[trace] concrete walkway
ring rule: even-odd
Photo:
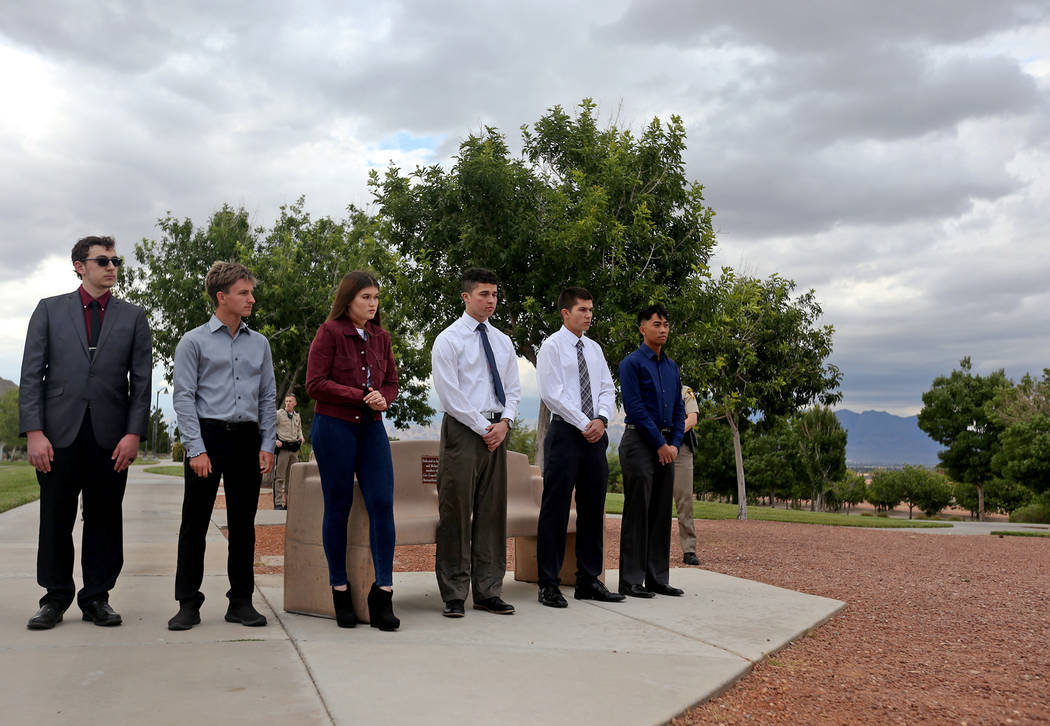
[[[468,609],[464,620],[444,619],[433,573],[395,574],[395,608],[403,623],[399,633],[382,633],[369,627],[341,630],[331,620],[283,613],[282,576],[259,576],[256,605],[271,621],[264,629],[225,623],[225,540],[215,525],[209,535],[202,624],[182,634],[166,630],[166,620],[174,613],[173,584],[182,490],[180,479],[146,474],[135,466],[125,498],[125,568],[110,601],[125,620],[120,628],[100,628],[81,620],[75,604],[52,631],[28,631],[25,626],[41,593],[34,580],[38,507],[33,503],[0,515],[0,678],[5,685],[0,703],[4,723],[159,724],[207,723],[302,724],[580,724],[659,724],[718,692],[749,671],[753,663],[831,617],[844,603],[692,568],[672,570],[672,583],[685,589],[687,596],[603,605],[572,600],[567,610],[555,611],[538,605],[535,587],[508,579],[503,596],[519,608],[510,618]],[[617,572],[611,571],[608,584],[615,590]]]

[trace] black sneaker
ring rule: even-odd
[[[267,625],[267,619],[253,607],[250,601],[231,601],[225,617],[226,622],[237,623],[251,627],[259,627]]]
[[[168,621],[168,629],[172,631],[183,631],[191,629],[195,624],[200,624],[199,608],[189,605],[180,605],[179,612]]]

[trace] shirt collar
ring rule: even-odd
[[[100,308],[104,311],[110,301],[111,295],[111,291],[107,290],[100,296],[97,298],[93,298],[84,288],[82,284],[78,291],[80,295],[81,302],[84,307],[88,306],[92,300],[97,300]]]
[[[654,360],[660,361],[666,358],[666,354],[662,350],[659,358],[657,358],[656,352],[643,342],[640,346],[638,350],[649,359]]]
[[[221,328],[226,328],[225,324],[213,313],[208,323],[209,332],[214,333]],[[251,332],[244,320],[242,319],[238,328],[238,332],[250,333]]]
[[[489,329],[493,328],[489,321],[491,319],[487,319],[481,323],[465,312],[460,317],[459,321],[472,332],[476,331],[478,325],[483,323],[486,324]]]
[[[571,345],[575,346],[576,342],[586,340],[586,332],[578,337],[564,325],[556,332],[567,340]]]

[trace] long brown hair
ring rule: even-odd
[[[342,278],[337,289],[330,313],[327,318],[328,321],[340,319],[347,316],[348,307],[350,303],[363,288],[374,287],[379,288],[379,284],[375,277],[369,272],[361,270],[356,270],[348,273]],[[377,306],[376,314],[371,321],[377,326],[381,326],[381,312]]]

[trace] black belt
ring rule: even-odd
[[[481,413],[486,419],[489,423],[499,423],[503,418],[501,413],[497,413],[489,414]]]
[[[258,423],[254,421],[227,421],[205,418],[199,419],[202,426],[205,425],[214,428],[219,428],[228,431],[242,430],[247,428],[258,429]]]
[[[558,414],[554,413],[553,415],[552,413],[552,422],[566,422],[566,420]]]
[[[626,424],[625,428],[629,430],[640,430],[643,428],[632,424]],[[661,428],[660,431],[661,433],[666,435],[671,433],[672,429],[669,427],[667,428]]]

